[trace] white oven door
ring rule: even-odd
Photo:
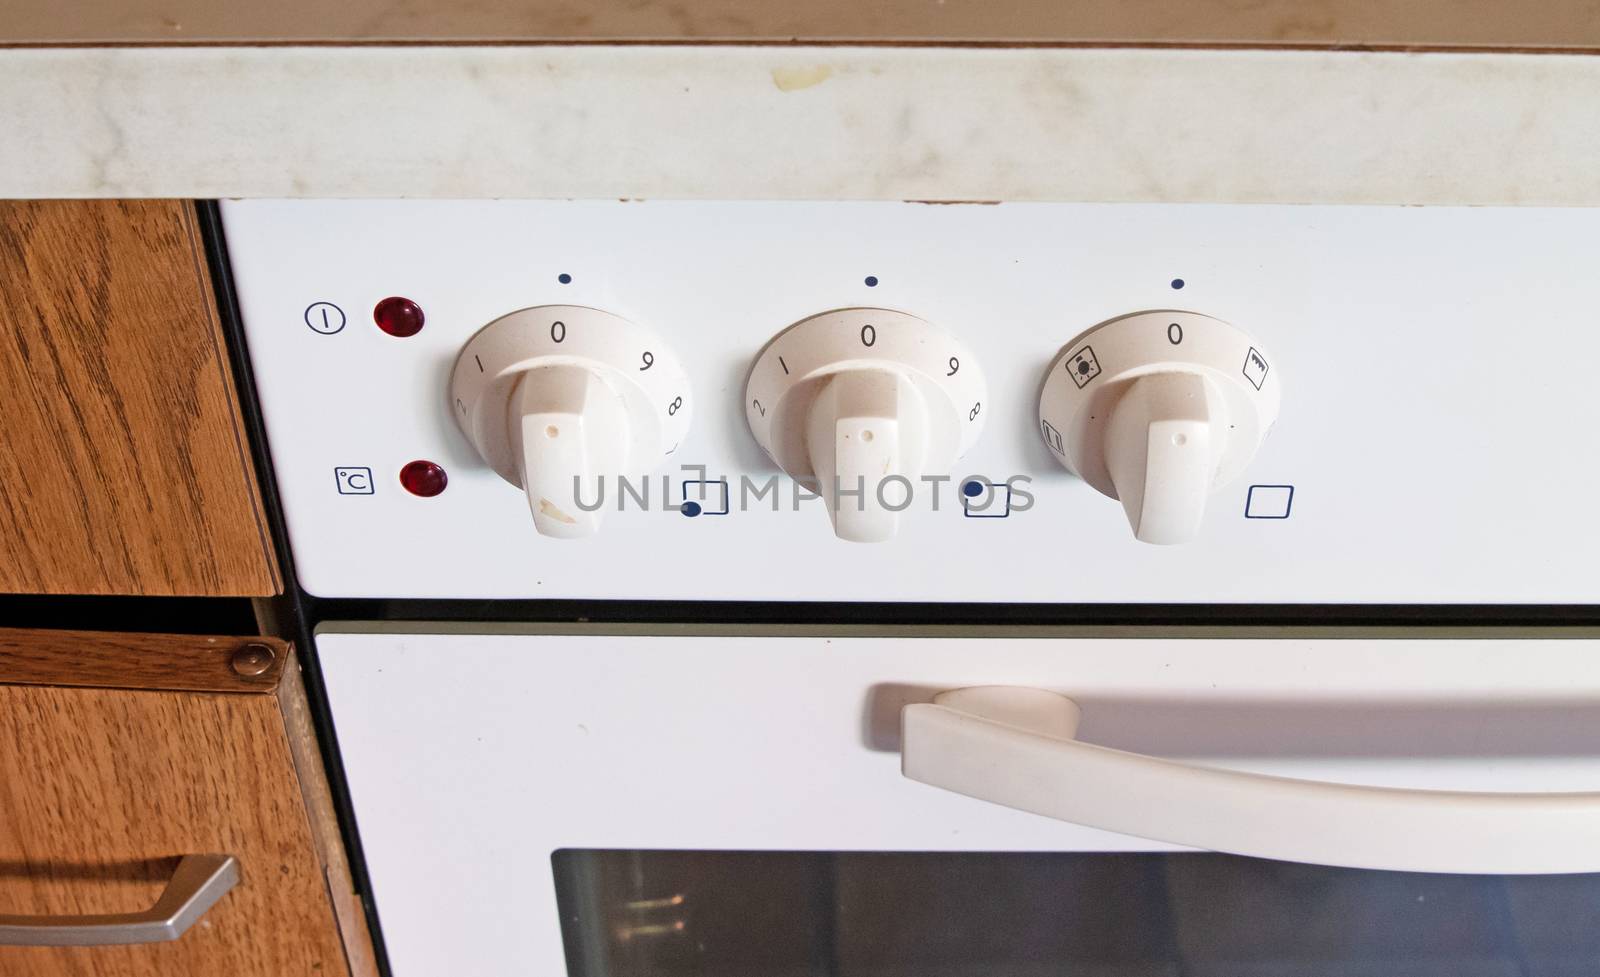
[[[316,643],[385,941],[396,977],[451,975],[935,977],[969,975],[1570,975],[1600,973],[1600,873],[1600,838],[1600,640],[1236,633],[1227,637],[933,629],[566,629],[569,633],[469,634],[425,626],[324,627]]]

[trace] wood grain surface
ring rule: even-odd
[[[343,3],[291,0],[268,4],[243,0],[97,0],[68,4],[55,0],[0,0],[0,41],[18,44],[93,43],[193,44],[211,42],[539,42],[946,43],[1238,45],[1263,46],[1357,46],[1450,49],[1507,48],[1570,50],[1600,47],[1600,7],[1590,0],[1542,0],[1536,3],[1508,3],[1503,0],[1069,0],[808,0],[802,3],[775,0],[483,0],[466,3],[449,0],[347,0]]]
[[[0,201],[0,412],[6,426],[0,453],[0,592],[264,596],[279,592],[279,581],[191,204],[183,201]]]
[[[277,695],[306,810],[310,819],[312,838],[323,871],[332,908],[342,936],[351,977],[377,977],[378,970],[362,900],[356,893],[318,743],[306,699],[301,672],[291,650]]]
[[[280,639],[20,629],[0,629],[0,684],[48,685],[177,691],[273,692],[278,686],[288,654],[288,645]],[[241,674],[233,668],[233,654],[248,645],[259,645],[272,655],[271,664],[258,675]]]
[[[180,856],[198,852],[234,854],[241,863],[242,881],[178,941],[125,947],[51,948],[0,947],[0,974],[52,977],[336,977],[350,975],[322,861],[277,695],[0,685],[0,901],[0,912],[19,914],[107,913],[145,908],[153,902]],[[197,653],[205,654],[204,639],[188,640]]]

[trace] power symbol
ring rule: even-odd
[[[306,308],[303,318],[307,326],[319,334],[330,335],[340,332],[346,326],[346,316],[340,308],[332,303],[319,301],[312,304]]]

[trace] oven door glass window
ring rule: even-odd
[[[1502,877],[1376,872],[1206,854],[813,853],[560,850],[552,857],[570,977],[1298,977],[1588,977],[1600,973],[1600,875]]]

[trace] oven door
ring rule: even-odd
[[[1237,632],[1222,636],[1020,630],[567,628],[566,633],[454,634],[449,627],[325,626],[316,640],[379,918],[397,977],[469,975],[928,977],[932,975],[1573,975],[1600,972],[1600,873],[1600,833],[1600,640],[1581,633],[1553,639]]]

